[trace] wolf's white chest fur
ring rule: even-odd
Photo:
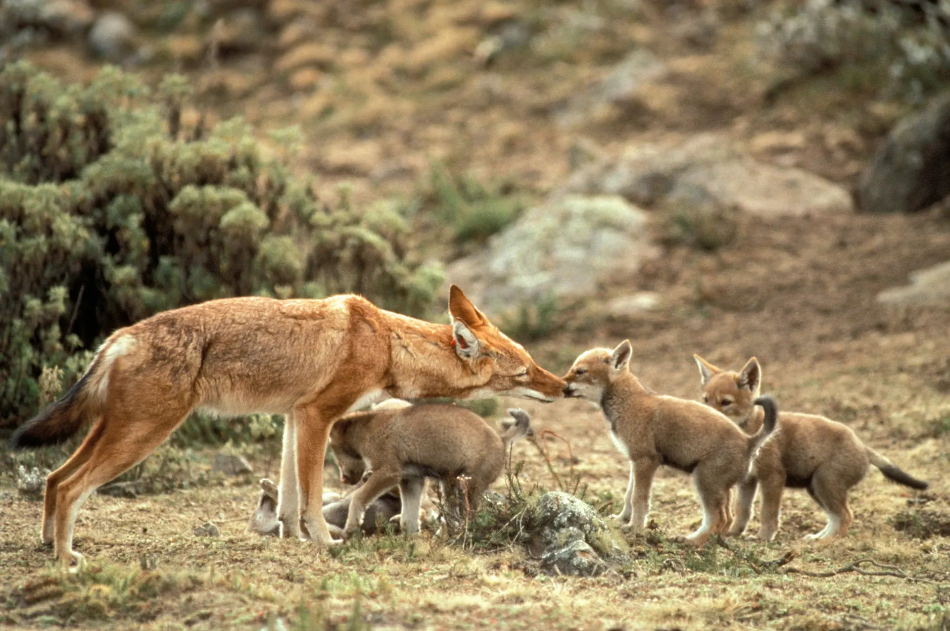
[[[613,430],[609,430],[609,434],[612,441],[618,450],[625,456],[629,458],[629,452],[627,447],[624,443],[616,434]]]

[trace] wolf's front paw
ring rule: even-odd
[[[280,529],[279,534],[280,538],[291,539],[301,539],[301,531],[298,523],[295,524],[293,520],[283,521],[285,520],[280,520]]]

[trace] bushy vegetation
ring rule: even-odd
[[[432,164],[427,183],[422,186],[416,202],[418,208],[427,212],[440,224],[448,227],[456,243],[481,242],[511,224],[526,207],[525,196],[512,185],[501,182],[486,184],[473,176],[454,173],[441,164]]]
[[[183,116],[191,90],[183,78],[169,75],[153,93],[129,74],[106,67],[90,85],[66,85],[22,62],[0,70],[0,348],[0,428],[33,415],[41,401],[39,379],[45,366],[61,366],[63,382],[72,382],[88,361],[90,349],[112,330],[166,309],[226,296],[319,297],[347,290],[362,293],[382,306],[417,315],[427,310],[442,276],[437,268],[408,261],[403,219],[386,207],[355,208],[344,195],[332,206],[317,199],[310,180],[296,177],[284,161],[266,156],[248,125],[237,119],[210,126],[202,116],[189,124]]]
[[[845,70],[844,79],[857,84],[850,87],[883,89],[891,96],[901,96],[911,100],[945,85],[950,73],[950,9],[946,2],[900,2],[889,0],[808,0],[803,3],[793,3],[773,13],[770,18],[759,25],[759,35],[765,49],[780,63],[804,74]]]

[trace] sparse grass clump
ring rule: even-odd
[[[684,245],[708,251],[715,251],[728,245],[734,241],[738,233],[739,212],[735,209],[708,204],[675,203],[661,211],[660,224],[660,238],[666,245]]]
[[[131,619],[141,623],[155,618],[161,609],[153,606],[156,599],[174,593],[183,593],[194,590],[206,583],[203,578],[188,572],[146,571],[122,565],[93,563],[80,568],[74,573],[63,573],[58,570],[49,570],[41,576],[24,584],[11,595],[12,604],[16,607],[17,617],[44,626],[53,624],[66,626],[105,620],[118,616]]]
[[[418,204],[421,212],[428,213],[441,225],[448,227],[456,243],[483,242],[490,236],[499,232],[512,223],[528,205],[525,196],[511,185],[503,183],[484,184],[473,176],[453,174],[443,165],[437,163],[432,165],[428,180],[423,187]]]
[[[559,310],[557,298],[552,295],[547,295],[532,303],[524,302],[512,311],[500,318],[502,328],[511,338],[530,342],[538,340],[549,336],[557,328]]]

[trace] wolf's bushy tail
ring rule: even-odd
[[[885,477],[893,481],[908,487],[919,490],[924,490],[929,487],[929,483],[915,478],[902,470],[881,454],[870,448],[866,448],[870,463],[879,469]]]
[[[508,408],[507,413],[515,420],[514,424],[508,426],[506,430],[500,435],[506,449],[514,442],[529,435],[531,431],[530,422],[530,416],[523,410],[519,408]]]
[[[764,395],[755,399],[753,403],[763,408],[765,412],[762,428],[755,434],[750,437],[750,450],[754,451],[772,432],[775,428],[777,423],[778,410],[776,402],[771,396]]]
[[[104,345],[80,380],[74,385],[59,399],[48,406],[36,416],[22,425],[15,431],[10,440],[10,448],[14,450],[28,449],[60,444],[81,430],[83,426],[101,415],[104,404],[108,373],[115,358],[115,354],[108,354],[103,358]]]

